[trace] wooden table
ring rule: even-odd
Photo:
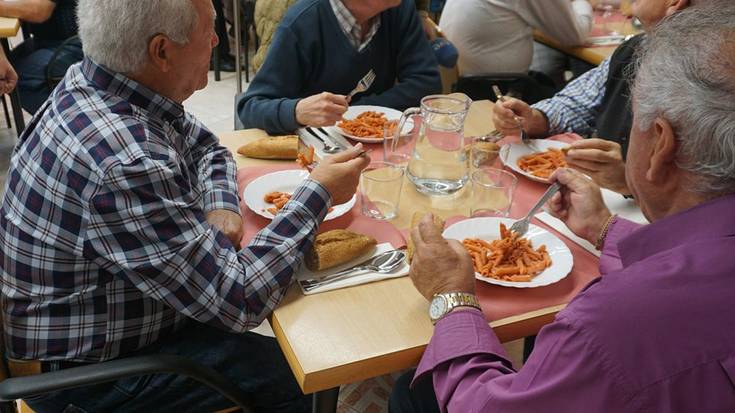
[[[418,362],[433,332],[433,327],[428,317],[428,302],[415,289],[408,277],[403,277],[304,297],[298,287],[294,286],[273,314],[271,320],[273,330],[299,384],[305,393],[316,393],[315,402],[319,411],[333,411],[337,398],[339,386],[415,366]],[[508,315],[490,322],[501,341],[505,342],[536,334],[542,326],[552,321],[555,315],[589,280],[583,279],[570,284],[558,283],[563,292],[555,291],[559,301],[528,311]],[[432,210],[442,216],[466,214],[469,207],[466,202],[455,209],[443,209],[436,198],[423,197],[424,202],[401,202],[398,216],[392,223],[399,228],[408,228],[412,210]],[[222,144],[232,150],[239,166],[273,165],[273,161],[253,160],[236,154],[236,148],[251,140],[266,135],[263,131],[253,129],[220,134]],[[490,113],[492,103],[488,100],[473,103],[465,128],[465,135],[477,135],[487,133],[493,129]],[[494,303],[483,302],[483,310],[498,313],[497,308],[520,298],[508,294],[537,294],[533,291],[519,292],[478,282],[478,297],[494,294]],[[410,185],[406,184],[403,191],[416,191]]]
[[[20,20],[16,18],[0,17],[0,41],[6,56],[9,56],[10,50],[8,39],[17,35],[20,29]],[[22,109],[20,102],[20,97],[17,88],[10,93],[11,102],[16,130],[18,136],[24,130],[25,126]]]
[[[603,61],[612,55],[617,48],[617,45],[600,47],[584,46],[563,46],[556,40],[538,30],[534,30],[534,39],[543,44],[586,62],[594,65],[598,65]],[[619,23],[611,23],[610,26],[623,35],[636,34],[641,31],[633,27],[630,19]]]

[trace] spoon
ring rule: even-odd
[[[355,266],[319,279],[311,279],[298,281],[306,292],[332,283],[347,278],[356,272],[370,271],[383,274],[391,272],[404,262],[405,258],[405,253],[400,250],[392,250],[380,254]]]

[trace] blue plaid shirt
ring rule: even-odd
[[[597,67],[592,69],[575,79],[553,97],[536,103],[532,107],[544,113],[548,119],[549,127],[549,135],[571,132],[581,135],[591,135],[596,128],[595,121],[599,112],[605,93],[605,88],[608,76],[610,64],[609,57]]]
[[[181,328],[189,318],[237,333],[257,326],[281,300],[332,199],[321,185],[308,179],[282,211],[247,247],[237,252],[226,236],[206,223],[206,213],[219,208],[239,212],[234,161],[226,148],[220,146],[217,138],[176,103],[123,76],[86,60],[70,68],[61,85],[31,122],[14,150],[0,214],[0,274],[2,278],[3,330],[9,358],[98,362],[134,352]]]

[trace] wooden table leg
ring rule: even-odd
[[[20,98],[17,87],[9,94],[11,101],[11,105],[13,112],[14,121],[17,133],[19,137],[25,127],[25,122],[23,116],[23,111],[20,102]],[[1,43],[6,56],[9,56],[10,52],[9,42],[7,38],[3,38]]]
[[[314,393],[313,398],[312,413],[335,413],[338,405],[339,387],[335,387],[330,389]]]

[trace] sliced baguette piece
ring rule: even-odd
[[[315,271],[319,271],[331,268],[348,262],[370,251],[378,243],[375,239],[369,236],[342,229],[338,229],[325,232],[321,234],[317,235],[313,247],[305,256],[305,263],[308,269]]]
[[[407,258],[409,263],[411,262],[413,255],[415,251],[415,246],[412,237],[411,233],[414,228],[416,228],[426,214],[429,214],[426,212],[415,212],[412,216],[410,227],[408,240],[407,245]],[[433,215],[434,225],[441,231],[443,231],[445,224],[444,220],[440,217],[435,214]]]
[[[265,137],[249,143],[239,148],[237,153],[251,158],[264,159],[275,159],[292,160],[296,159],[298,154],[299,138],[297,135],[286,135],[284,136]]]

